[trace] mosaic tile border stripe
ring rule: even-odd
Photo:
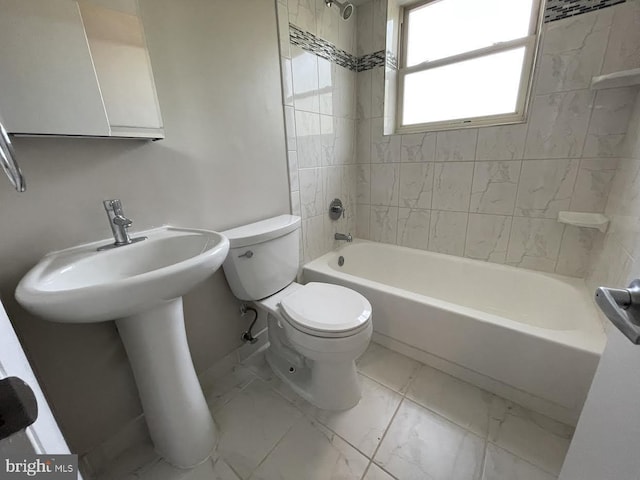
[[[290,23],[289,34],[290,32],[290,43],[318,56],[350,70],[357,71],[358,62],[358,58],[345,51],[340,49],[331,43],[312,34],[304,31]]]
[[[398,58],[391,52],[382,50],[357,57],[325,40],[302,30],[293,24],[289,24],[290,43],[331,62],[355,72],[361,72],[385,65],[394,69],[398,69]],[[547,0],[544,17],[544,23],[547,23],[575,16],[620,4],[627,0]]]
[[[601,9],[627,2],[624,0],[547,0],[547,3],[544,16],[544,22],[547,23]]]
[[[374,68],[378,66],[384,66],[386,59],[385,50],[381,50],[376,52],[368,54],[362,56],[357,59],[357,71],[359,72],[369,70]]]

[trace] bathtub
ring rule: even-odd
[[[464,380],[566,423],[575,424],[587,394],[606,340],[600,317],[583,280],[397,246],[363,241],[356,241],[304,265],[302,272],[302,282],[317,281],[339,284],[354,289],[368,298],[373,307],[374,341],[435,367]],[[344,258],[344,264],[339,266],[339,257]]]

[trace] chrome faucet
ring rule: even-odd
[[[339,233],[335,233],[334,238],[336,240],[343,240],[350,243],[353,239],[351,234],[350,233],[346,234]]]
[[[113,199],[109,200],[105,200],[103,204],[109,219],[109,223],[113,234],[115,242],[111,244],[100,247],[97,249],[100,251],[123,246],[139,242],[146,239],[147,237],[130,238],[128,231],[133,222],[132,220],[124,216],[121,200],[117,199]]]

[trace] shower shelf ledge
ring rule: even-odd
[[[580,227],[597,229],[602,233],[606,232],[609,220],[605,215],[598,213],[571,212],[567,211],[560,211],[558,214],[558,222]]]
[[[609,74],[593,77],[591,83],[591,89],[596,90],[634,86],[640,86],[640,68],[631,69],[615,72]]]

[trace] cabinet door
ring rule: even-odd
[[[108,119],[112,129],[112,136],[135,136],[139,130],[158,130],[162,128],[162,124],[151,67],[141,22],[138,15],[137,2],[133,0],[81,0],[79,4]]]
[[[0,113],[4,119],[8,131],[12,133],[66,135],[107,136],[111,133],[77,2],[73,0],[0,0]]]

